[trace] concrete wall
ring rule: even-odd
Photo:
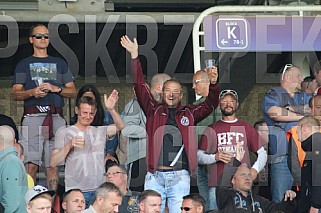
[[[262,117],[261,103],[267,89],[271,86],[276,86],[269,84],[256,84],[252,89],[245,99],[240,105],[238,113],[238,118],[248,122],[248,123],[252,124],[256,121]],[[7,78],[8,79],[0,79],[0,113],[7,115],[13,118],[17,125],[20,125],[20,121],[22,116],[23,110],[23,101],[14,101],[11,97],[11,79]],[[122,112],[126,104],[132,97],[132,91],[131,93],[132,83],[125,83],[125,80],[121,80],[121,83],[115,83],[111,84],[105,79],[99,79],[93,84],[97,87],[102,95],[105,93],[108,94],[112,91],[113,87],[119,91],[119,99],[117,108],[118,112]],[[65,99],[65,103],[64,114],[67,121],[69,124],[69,119],[74,113],[74,107],[75,103],[73,99]],[[78,89],[83,85],[89,83],[82,79],[77,79],[75,83]],[[187,89],[185,86],[185,92],[184,96],[187,97]],[[186,99],[184,99],[182,103],[186,103]]]

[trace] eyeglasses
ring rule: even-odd
[[[124,172],[118,171],[112,171],[114,172],[109,172],[104,174],[104,176],[107,176],[112,175],[113,176],[121,173],[122,174],[126,174]]]
[[[45,39],[49,39],[49,34],[47,33],[43,34],[37,33],[37,34],[30,36],[36,38],[36,39],[40,39],[44,38]]]
[[[283,71],[282,72],[281,80],[285,79],[284,78],[285,72],[294,65],[290,64],[286,64],[284,67]]]
[[[183,211],[184,210],[185,211],[189,211],[195,207],[181,207],[179,208]]]
[[[229,94],[233,95],[238,101],[238,95],[236,91],[234,90],[225,90],[221,91],[219,95],[219,99],[222,99],[225,95]]]

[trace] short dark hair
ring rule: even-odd
[[[79,90],[76,97],[76,103],[86,92],[90,92],[95,96],[95,100],[97,104],[97,111],[93,121],[91,124],[93,126],[101,126],[105,125],[105,114],[102,101],[101,100],[101,96],[98,90],[95,86],[91,85],[83,85]],[[76,123],[78,118],[76,115],[75,119],[76,117],[75,123]]]
[[[184,196],[183,195],[183,200],[188,199],[192,200],[195,203],[199,205],[203,206],[204,209],[206,203],[204,198],[199,194],[197,193],[191,193],[191,194]]]
[[[162,198],[160,193],[159,193],[156,191],[152,190],[148,189],[150,190],[145,190],[139,195],[138,200],[139,198],[139,203],[140,203],[146,199],[148,198],[146,197],[158,197]]]
[[[32,25],[29,29],[29,36],[30,38],[33,34],[33,32],[34,28],[39,27],[46,27],[46,28],[48,27],[44,24],[34,24],[36,25]]]
[[[254,126],[255,129],[258,129],[259,126],[261,126],[265,123],[267,122],[263,119],[259,119],[261,120],[256,121],[253,126]]]
[[[309,103],[308,103],[310,108],[314,107],[313,106],[313,101],[314,99],[318,99],[321,98],[321,95],[320,94],[316,94],[318,95],[312,96],[312,98],[310,98]]]
[[[78,108],[79,108],[81,104],[88,104],[88,105],[97,107],[97,103],[96,102],[93,98],[88,96],[84,96],[77,100],[76,105]]]
[[[314,80],[316,78],[313,76],[308,76],[304,78],[303,81],[304,82],[310,82]]]
[[[165,88],[165,85],[170,82],[179,84],[180,86],[181,93],[183,93],[183,88],[181,84],[178,80],[171,78],[173,79],[166,80],[163,85],[163,92]]]
[[[70,195],[71,192],[81,192],[83,194],[82,190],[78,188],[74,188],[76,189],[71,189],[64,193],[63,196],[63,201],[66,202],[68,195]]]

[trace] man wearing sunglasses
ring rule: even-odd
[[[203,213],[204,211],[205,206],[205,202],[204,198],[200,195],[196,193],[192,193],[192,194],[187,195],[183,197],[183,200],[181,208],[181,213],[186,213],[184,212],[193,213]]]
[[[302,74],[300,68],[291,64],[286,64],[283,69],[280,80],[280,86],[269,89],[266,94],[263,101],[262,106],[264,117],[269,129],[269,143],[270,171],[271,184],[270,182],[271,189],[272,201],[277,202],[281,202],[285,191],[291,189],[293,182],[293,177],[288,166],[289,150],[289,142],[286,137],[286,132],[292,129],[308,110],[308,104],[310,97],[312,96],[301,92],[301,84],[303,80]]]
[[[47,50],[49,43],[49,33],[47,27],[41,24],[38,24],[30,28],[29,42],[33,45],[33,55],[21,60],[17,65],[15,71],[12,88],[14,99],[20,101],[24,101],[24,114],[22,124],[22,135],[21,142],[26,152],[25,162],[27,173],[31,175],[35,183],[38,167],[42,165],[42,155],[44,151],[44,167],[46,168],[47,180],[47,185],[49,189],[57,189],[58,181],[58,172],[57,167],[50,167],[50,156],[53,149],[54,141],[54,135],[58,128],[67,125],[63,116],[64,98],[73,98],[76,92],[74,82],[74,78],[71,73],[66,62],[60,58],[49,56]]]
[[[250,166],[249,150],[250,152],[257,153],[258,157],[251,169],[253,179],[257,178],[257,175],[265,166],[267,159],[267,154],[263,146],[264,142],[262,138],[259,135],[257,131],[252,125],[240,120],[236,116],[236,112],[239,106],[238,95],[235,90],[223,90],[219,95],[219,105],[222,115],[222,119],[211,125],[205,130],[201,138],[197,155],[198,155],[198,160],[200,164],[208,165],[207,168],[209,175],[209,210],[217,209],[216,196],[216,188],[218,181],[221,177],[226,166],[231,163],[236,154],[236,147],[240,146],[245,153],[242,163],[245,163]]]

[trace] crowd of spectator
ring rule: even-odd
[[[129,212],[139,212],[143,213],[162,212],[176,213],[181,212],[197,213],[210,212],[317,212],[321,209],[320,168],[320,133],[321,97],[318,86],[321,85],[320,61],[315,63],[313,75],[303,79],[300,67],[287,63],[281,73],[280,86],[269,89],[263,99],[262,108],[264,119],[252,125],[237,118],[237,112],[240,104],[237,91],[230,89],[220,91],[218,80],[219,71],[215,65],[196,72],[193,77],[193,90],[202,97],[192,104],[182,105],[184,91],[181,83],[164,73],[154,75],[149,85],[145,82],[139,56],[137,40],[123,35],[120,39],[120,45],[131,55],[131,74],[133,82],[133,98],[127,103],[123,112],[119,114],[115,109],[119,98],[117,89],[108,94],[104,94],[103,102],[97,88],[92,85],[85,85],[77,92],[72,75],[65,61],[59,58],[48,55],[49,33],[46,25],[38,24],[30,29],[29,40],[33,47],[33,54],[18,63],[14,74],[12,91],[14,100],[24,101],[24,110],[20,132],[10,117],[0,114],[0,212],[10,213],[65,212],[69,213],[84,212],[90,213]],[[76,98],[75,113],[68,126],[63,114],[64,98]],[[58,170],[59,166],[64,166],[64,195],[58,193],[59,178]],[[46,172],[46,184],[40,185],[37,175],[39,167],[44,167]],[[197,178],[198,193],[190,192],[191,177]],[[125,161],[121,162],[116,154],[117,146],[125,155]],[[260,187],[263,182],[268,188]]]

